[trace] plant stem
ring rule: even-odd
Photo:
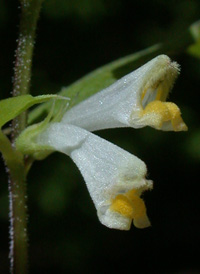
[[[9,200],[10,210],[9,214],[10,220],[10,272],[16,274],[25,274],[28,270],[28,253],[27,248],[28,244],[27,227],[27,204],[26,182],[25,159],[15,162],[15,168],[9,168],[9,173],[10,177],[9,184]],[[13,96],[23,95],[29,93],[31,74],[32,57],[35,37],[35,32],[41,6],[43,0],[21,0],[21,14],[19,32],[18,44],[16,52],[16,58],[14,72],[13,92]],[[14,144],[16,139],[26,125],[26,111],[12,121],[12,146],[15,150]],[[13,166],[12,164],[7,166]]]
[[[32,59],[35,37],[35,32],[41,6],[42,0],[22,0],[21,3],[21,16],[19,33],[18,44],[16,52],[16,57],[14,73],[13,96],[23,95],[29,93],[31,74]],[[19,134],[25,127],[26,123],[26,114],[24,113],[18,117],[21,119],[14,119],[14,125],[15,127],[13,133],[15,139]]]

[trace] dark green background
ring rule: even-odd
[[[172,57],[182,66],[182,71],[169,100],[179,104],[190,131],[181,133],[161,132],[148,128],[138,130],[130,129],[117,129],[102,131],[97,134],[129,151],[145,161],[148,167],[148,177],[154,181],[154,190],[144,194],[152,227],[144,230],[139,230],[133,227],[127,232],[111,230],[100,224],[83,180],[75,165],[64,155],[56,153],[41,162],[36,162],[30,172],[28,179],[28,195],[29,215],[30,273],[174,273],[200,273],[200,262],[196,256],[200,252],[199,219],[199,172],[200,154],[199,101],[200,65],[199,60],[184,53]],[[137,1],[69,0],[46,0],[38,26],[36,47],[34,52],[32,90],[33,95],[58,92],[62,87],[67,85],[96,68],[113,60],[165,40],[170,41],[200,17],[200,0],[180,1],[168,0]],[[19,21],[18,1],[8,0],[0,0],[0,99],[7,98],[12,90],[13,65]],[[0,162],[0,273],[8,273],[8,202],[7,179],[3,161]]]

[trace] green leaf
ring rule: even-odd
[[[188,53],[193,56],[197,58],[200,58],[200,21],[199,21],[195,22],[195,23],[191,25],[190,30],[193,35],[195,39],[195,43],[188,47],[190,48],[187,49],[187,53]]]
[[[197,58],[200,58],[200,39],[199,42],[195,44],[190,46],[187,51],[189,54]]]
[[[90,96],[103,89],[107,87],[126,74],[134,70],[148,61],[154,57],[160,54],[175,54],[180,53],[186,50],[189,46],[197,41],[199,28],[199,22],[193,24],[178,37],[174,40],[167,41],[167,42],[162,44],[158,44],[141,51],[135,53],[125,57],[119,59],[95,70],[89,74],[67,87],[61,90],[60,95],[69,97],[71,99],[68,107],[68,111],[72,107]],[[30,124],[37,120],[46,116],[50,110],[51,106],[50,101],[38,107],[30,113],[28,119],[28,123]],[[55,114],[60,107],[60,102],[56,102],[55,107]]]
[[[36,104],[44,102],[49,100],[53,98],[59,98],[59,96],[55,95],[43,95],[35,97],[34,97],[30,95],[21,95],[23,96],[19,96],[6,99],[0,101],[0,128],[6,123],[11,120],[30,107]]]

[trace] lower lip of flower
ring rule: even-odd
[[[171,102],[162,102],[158,100],[157,100],[150,102],[141,112],[141,117],[146,117],[151,119],[151,115],[153,117],[155,117],[151,120],[155,120],[152,122],[156,123],[155,126],[158,129],[162,127],[163,123],[167,122],[171,122],[172,127],[174,131],[186,131],[187,127],[183,121],[181,117],[181,113],[180,110],[177,105]]]
[[[112,205],[111,203],[110,209],[120,214],[125,217],[132,219],[133,219],[135,226],[139,228],[144,228],[150,226],[150,223],[146,214],[146,209],[144,201],[140,198],[137,192],[137,190],[133,189],[124,194],[118,194],[112,201]]]

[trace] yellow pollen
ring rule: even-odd
[[[110,209],[119,213],[124,216],[129,218],[134,219],[134,223],[136,227],[142,228],[146,227],[150,225],[150,223],[147,216],[146,215],[146,208],[144,202],[138,195],[136,190],[131,190],[124,194],[120,194],[115,197],[112,202]]]

